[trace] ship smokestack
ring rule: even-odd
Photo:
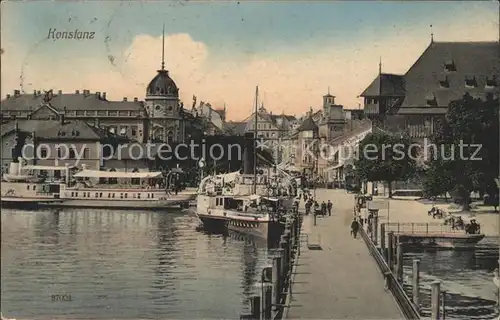
[[[254,156],[255,148],[254,133],[252,132],[247,132],[244,136],[244,145],[243,162],[243,166],[244,174],[254,174]]]

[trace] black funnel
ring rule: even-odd
[[[253,132],[249,132],[244,134],[244,145],[243,162],[243,166],[244,174],[254,174],[254,159],[255,145],[254,134]]]

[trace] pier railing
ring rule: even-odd
[[[365,232],[364,228],[360,228],[360,232],[362,237],[368,248],[371,254],[374,258],[382,274],[384,275],[386,284],[386,289],[390,290],[396,301],[399,307],[406,319],[412,320],[416,319],[420,319],[420,316],[418,310],[406,294],[401,284],[397,281],[397,277],[393,273],[386,262],[384,258],[368,235]]]
[[[393,232],[396,234],[432,234],[455,233],[464,233],[465,231],[461,229],[453,229],[451,225],[446,225],[443,223],[398,223],[390,222],[385,224],[385,232]]]

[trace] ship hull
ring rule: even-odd
[[[41,203],[40,206],[59,207],[68,207],[91,208],[100,208],[129,209],[157,210],[171,208],[183,208],[188,206],[190,201],[194,198],[189,194],[184,195],[173,195],[167,199],[163,200],[122,200],[124,199],[116,200],[105,200],[91,199],[87,200],[75,199],[62,199],[65,201],[53,203]]]

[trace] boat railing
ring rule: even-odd
[[[465,233],[464,229],[457,228],[453,228],[451,224],[437,223],[398,223],[390,222],[385,224],[385,232],[393,232],[397,234],[432,234],[455,233]]]

